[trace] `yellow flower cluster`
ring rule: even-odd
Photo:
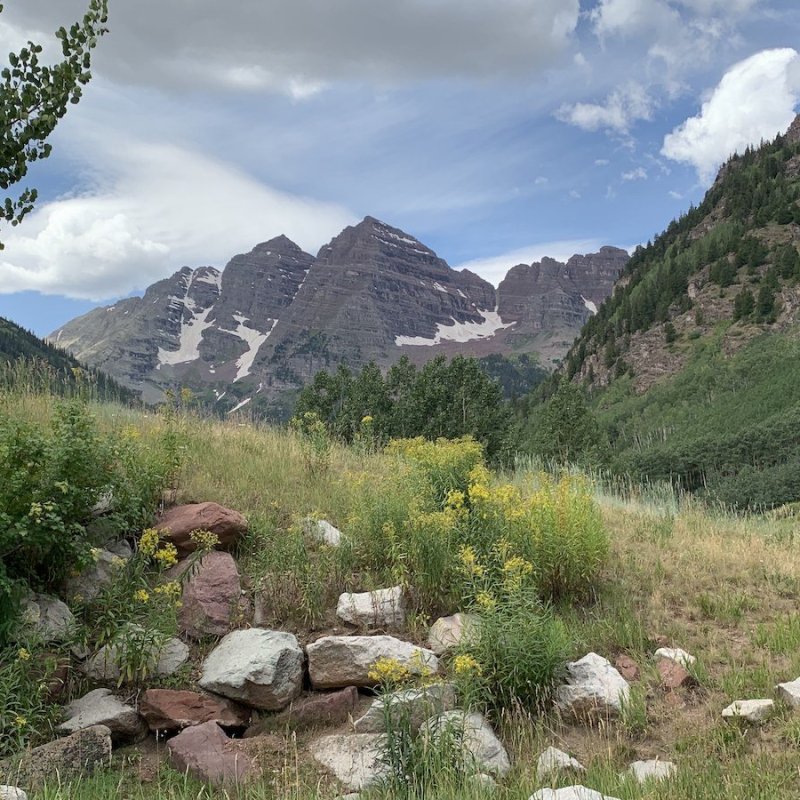
[[[479,676],[482,672],[481,666],[475,658],[467,654],[461,654],[456,656],[453,662],[453,668],[456,675],[463,677]]]
[[[506,591],[511,592],[519,590],[522,586],[526,578],[532,574],[533,570],[533,565],[528,561],[518,556],[514,556],[505,561],[502,568],[504,587]]]
[[[173,543],[166,543],[163,547],[155,552],[153,558],[157,564],[161,569],[166,569],[175,565],[178,561],[177,549]]]
[[[392,685],[398,684],[408,680],[411,674],[407,666],[393,658],[381,657],[373,665],[372,669],[368,673],[369,680],[373,681],[377,684]]]
[[[30,653],[27,649],[23,647],[18,650],[17,656],[20,661],[29,661],[31,657]]]
[[[155,554],[160,544],[160,535],[157,529],[151,528],[147,528],[143,533],[140,539],[138,547],[140,553],[149,558]]]
[[[461,546],[459,554],[462,570],[466,573],[468,577],[477,578],[484,576],[484,569],[478,561],[474,548],[470,546]]]
[[[372,416],[370,415],[366,415],[362,418],[361,423],[362,425],[367,426],[371,425],[374,421]]]
[[[14,721],[17,728],[21,729],[27,726],[27,719],[21,715],[17,715]]]
[[[134,599],[139,602],[143,603],[147,603],[150,599],[150,595],[148,591],[144,589],[138,589],[134,594]]]
[[[455,511],[459,511],[465,507],[466,498],[464,492],[457,490],[450,490],[445,499],[445,507]]]
[[[172,581],[159,585],[153,590],[155,594],[168,598],[174,602],[178,602],[182,594],[182,586],[176,581]]]
[[[191,533],[190,536],[191,541],[196,545],[197,550],[206,553],[212,551],[219,543],[219,539],[217,535],[212,532],[203,530],[199,530]]]
[[[497,602],[493,595],[487,591],[480,591],[476,596],[475,601],[478,607],[482,610],[488,612],[493,612],[497,606]]]

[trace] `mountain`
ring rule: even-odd
[[[411,235],[369,216],[361,222],[344,230],[313,257],[282,235],[231,259],[222,272],[211,267],[185,268],[148,288],[142,297],[130,298],[72,320],[49,336],[50,340],[98,368],[106,370],[151,402],[159,401],[167,388],[185,384],[222,410],[271,406],[280,415],[287,400],[320,369],[343,364],[358,367],[372,360],[386,368],[404,354],[419,364],[442,352],[449,355],[536,354],[550,364],[564,354],[584,322],[608,294],[629,256],[625,251],[604,246],[598,254],[575,256],[564,265],[547,258],[540,264],[514,267],[498,289],[468,270],[454,270],[432,250]]]
[[[800,499],[800,115],[784,136],[728,160],[703,200],[630,259],[614,291],[589,320],[565,360],[565,375],[590,387],[599,419],[608,434],[617,471],[654,481],[677,481],[681,487],[732,505],[757,509]]]

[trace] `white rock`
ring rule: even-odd
[[[112,690],[100,688],[89,693],[67,705],[64,710],[65,720],[57,729],[62,732],[69,734],[98,725],[107,726],[115,740],[140,740],[147,735],[147,725],[132,706],[126,704],[113,695]]]
[[[90,601],[96,598],[102,589],[112,583],[116,578],[119,572],[119,559],[126,561],[132,557],[133,553],[127,542],[121,541],[108,545],[98,553],[94,564],[89,567],[81,574],[67,581],[67,595],[68,599],[78,595],[85,601]]]
[[[723,710],[722,716],[726,718],[736,718],[755,723],[762,722],[770,716],[774,708],[774,701],[771,699],[753,699],[749,700],[736,700]]]
[[[663,647],[655,651],[654,656],[655,660],[662,659],[669,660],[679,664],[685,668],[688,668],[696,662],[696,658],[680,648],[669,648]]]
[[[44,594],[30,593],[24,600],[22,606],[22,619],[25,626],[30,628],[35,636],[45,643],[65,642],[70,638],[74,630],[75,620],[74,616],[65,603],[58,599]]]
[[[474,615],[458,613],[454,615],[440,618],[432,625],[429,631],[427,642],[429,649],[440,656],[447,651],[453,649],[463,642],[466,643],[470,638],[476,636],[479,619]]]
[[[0,800],[28,800],[27,794],[21,788],[4,785],[0,785]]]
[[[619,799],[601,793],[581,785],[575,785],[558,789],[543,788],[532,795],[528,800],[617,800]]]
[[[178,638],[171,638],[159,644],[158,640],[152,637],[140,626],[132,624],[126,626],[114,641],[104,646],[81,667],[88,678],[99,681],[116,682],[121,677],[128,653],[135,653],[135,662],[140,663],[147,663],[149,672],[160,677],[170,677],[188,660],[190,654],[189,647]]]
[[[399,626],[405,621],[405,603],[403,587],[397,586],[390,588],[361,593],[344,593],[340,595],[336,612],[337,617],[347,623],[374,627],[381,626]]]
[[[657,759],[653,760],[637,761],[631,764],[629,769],[639,783],[642,784],[649,780],[663,780],[672,776],[676,770],[676,765],[672,762]]]
[[[391,636],[381,635],[377,636],[325,636],[307,646],[310,679],[315,689],[338,688],[348,686],[374,686],[376,682],[368,676],[379,659],[393,659],[403,665],[413,674],[420,675],[426,672],[433,674],[438,673],[438,660],[434,653]]]
[[[586,772],[585,767],[578,761],[567,753],[561,750],[551,746],[546,749],[539,757],[537,764],[537,778],[543,779],[549,776],[557,774],[564,771],[570,771],[578,773],[582,773]]]
[[[310,751],[316,760],[331,771],[346,788],[353,790],[362,790],[379,782],[388,775],[388,766],[383,762],[384,746],[384,738],[373,734],[350,734],[348,735],[329,735],[313,741],[310,746]]]
[[[386,731],[387,716],[393,721],[407,721],[411,728],[418,729],[426,719],[454,708],[456,699],[454,687],[450,684],[434,684],[427,687],[401,690],[375,699],[365,714],[354,723],[354,730],[358,733],[381,733]]]
[[[466,712],[459,709],[446,712],[428,720],[422,728],[423,734],[428,733],[435,740],[446,731],[460,741],[467,768],[471,768],[476,772],[481,772],[499,776],[505,775],[510,769],[510,762],[507,752],[482,714],[475,712]]]
[[[332,547],[337,547],[341,544],[342,532],[326,520],[319,520],[309,517],[304,520],[302,526],[305,533],[317,541]]]
[[[775,688],[779,698],[791,706],[796,708],[800,708],[800,677],[794,681],[778,684]]]
[[[289,633],[255,628],[247,630],[236,630],[225,636],[204,662],[202,676],[199,683],[202,688],[257,709],[275,711],[283,708],[301,693],[304,670],[304,656],[295,636]]]
[[[567,683],[557,688],[556,699],[558,707],[563,711],[568,711],[578,716],[590,714],[615,714],[621,711],[624,702],[628,700],[630,693],[630,686],[608,660],[594,653],[589,653],[578,661],[567,664]]]

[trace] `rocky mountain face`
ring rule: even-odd
[[[79,317],[51,334],[50,340],[141,393],[146,401],[157,402],[167,388],[185,384],[227,410],[269,402],[299,388],[319,370],[344,363],[354,368],[373,360],[385,368],[405,354],[418,364],[441,354],[541,353],[548,362],[563,355],[583,324],[609,294],[628,257],[625,251],[606,246],[597,254],[572,257],[565,265],[547,258],[540,264],[515,266],[497,289],[469,270],[455,270],[415,237],[368,216],[360,224],[346,228],[314,257],[283,236],[258,245],[249,253],[235,256],[221,272],[211,267],[185,268],[151,286],[141,298],[130,298]]]

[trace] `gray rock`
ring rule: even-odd
[[[147,735],[147,726],[144,720],[133,707],[124,703],[112,694],[111,690],[102,688],[90,692],[64,708],[65,721],[58,726],[59,732],[72,733],[99,725],[107,727],[115,741],[139,741]]]
[[[202,677],[199,682],[202,688],[257,709],[268,710],[281,710],[301,693],[304,670],[304,655],[294,635],[283,632],[254,628],[247,630],[236,630],[227,635],[204,661]]]
[[[510,763],[507,752],[481,713],[469,712],[454,709],[429,719],[422,728],[422,733],[430,735],[435,742],[446,732],[454,737],[460,745],[466,768],[478,772],[488,773],[497,776],[504,776],[510,769]]]
[[[78,596],[84,601],[92,601],[100,594],[101,590],[110,585],[117,577],[120,566],[120,559],[125,562],[132,557],[132,550],[126,541],[120,541],[107,546],[97,552],[95,562],[79,575],[68,580],[66,586],[68,599]]]
[[[686,668],[688,668],[696,662],[696,657],[679,648],[672,648],[662,647],[655,651],[654,658],[657,660],[661,658],[677,663]]]
[[[433,651],[436,655],[440,655],[456,647],[463,642],[467,643],[471,637],[475,637],[478,633],[477,628],[479,621],[478,616],[456,612],[454,615],[440,618],[431,626],[427,640],[428,648]]]
[[[608,660],[594,653],[590,653],[578,661],[567,664],[567,684],[557,688],[556,697],[557,706],[563,711],[569,712],[577,716],[618,714],[622,709],[623,704],[630,696],[630,686]]]
[[[381,733],[386,731],[387,716],[391,721],[405,720],[414,729],[418,729],[429,717],[454,709],[456,700],[455,688],[449,684],[434,684],[427,687],[401,690],[375,699],[365,714],[354,723],[354,730],[358,733]]]
[[[188,646],[176,637],[162,642],[160,637],[148,634],[140,625],[128,625],[114,641],[104,646],[82,666],[84,672],[90,679],[106,682],[117,682],[120,678],[129,653],[136,653],[136,663],[147,663],[149,674],[161,677],[168,677],[176,673],[188,659],[190,652]]]
[[[309,748],[314,758],[333,773],[345,788],[358,791],[377,784],[388,775],[388,767],[382,760],[385,742],[383,737],[373,734],[350,734],[348,735],[329,735],[313,741]]]
[[[439,667],[438,660],[432,652],[391,636],[325,636],[306,647],[309,663],[309,672],[312,683],[316,689],[338,688],[346,686],[374,686],[376,681],[368,675],[378,660],[384,658],[393,659],[407,667],[412,674],[436,673]]]
[[[737,700],[732,703],[722,711],[722,716],[726,718],[741,719],[753,723],[759,723],[765,721],[772,713],[774,709],[774,701],[770,699],[752,699],[748,700]]]
[[[171,764],[178,772],[190,774],[197,779],[218,786],[239,785],[257,777],[259,771],[242,741],[229,739],[215,721],[209,721],[199,725],[188,727],[168,741],[167,746]]]
[[[65,603],[58,599],[44,594],[30,593],[22,603],[22,616],[23,624],[35,637],[45,643],[59,643],[68,641],[74,631],[75,617]]]
[[[659,781],[671,777],[676,771],[676,766],[673,762],[656,759],[654,760],[636,761],[631,764],[629,769],[639,783],[643,784],[649,780],[655,780]]]
[[[532,795],[528,800],[619,800],[617,799],[581,785],[574,785],[558,789],[543,788]]]
[[[303,521],[302,526],[305,533],[317,542],[333,547],[337,547],[341,544],[342,532],[326,520],[317,520],[312,517],[308,517]]]
[[[0,785],[0,800],[28,800],[27,794],[21,788],[4,785]]]
[[[794,708],[800,708],[800,677],[794,681],[778,684],[775,688],[779,698]]]
[[[397,586],[390,588],[361,593],[343,593],[339,598],[336,613],[337,617],[347,623],[372,627],[397,626],[402,625],[405,619],[405,603],[403,587]]]
[[[570,771],[576,773],[585,773],[586,769],[581,763],[567,753],[561,750],[551,746],[546,749],[539,757],[537,763],[537,777],[542,780],[551,776],[556,775],[562,772]]]

